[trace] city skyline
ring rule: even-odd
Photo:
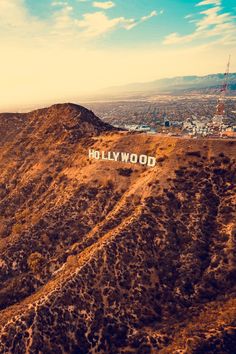
[[[172,0],[148,1],[101,1],[77,0],[57,1],[43,0],[39,2],[31,0],[2,0],[0,4],[0,16],[1,20],[0,37],[2,44],[2,52],[0,69],[2,98],[0,104],[0,109],[13,105],[40,104],[51,101],[64,101],[85,94],[96,92],[106,87],[128,84],[134,82],[144,82],[166,77],[188,75],[206,75],[212,73],[223,72],[229,53],[232,57],[231,71],[236,71],[235,61],[236,53],[236,31],[235,20],[236,8],[231,0],[176,1]]]

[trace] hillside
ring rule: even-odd
[[[236,345],[235,253],[236,241],[235,205],[236,179],[236,140],[230,140],[177,138],[117,131],[97,118],[92,112],[74,104],[62,104],[24,114],[0,114],[0,348],[0,353],[136,353],[184,353],[191,354],[214,353],[232,353]],[[157,156],[157,164],[154,168],[111,161],[88,160],[88,149],[104,151],[121,151]]]

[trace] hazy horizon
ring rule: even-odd
[[[148,82],[169,77],[196,75],[200,76],[224,72],[229,53],[232,57],[230,72],[236,72],[236,32],[235,19],[236,9],[233,0],[218,0],[188,1],[162,0],[158,1],[150,0],[147,5],[137,0],[127,0],[124,4],[121,0],[109,1],[72,0],[63,1],[43,0],[39,3],[32,0],[2,0],[0,4],[0,17],[1,23],[0,36],[2,47],[0,71],[1,79],[1,90],[0,111],[10,108],[46,104],[53,102],[66,101],[94,94],[107,88],[135,83]]]

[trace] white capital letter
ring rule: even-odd
[[[109,159],[105,156],[105,152],[103,151],[102,151],[102,158],[103,160],[107,160]]]
[[[89,149],[89,158],[94,158],[94,152],[96,151]]]
[[[137,163],[138,159],[138,155],[136,154],[131,154],[130,157],[130,162],[134,164]]]
[[[118,152],[113,152],[113,154],[115,161],[119,161],[118,160],[120,153]]]
[[[127,164],[129,157],[129,153],[121,153],[122,162],[126,162]]]
[[[148,159],[147,155],[140,155],[139,159],[139,163],[143,165],[146,165],[148,160]]]
[[[99,160],[100,158],[100,152],[99,151],[95,151],[94,154],[95,159]]]
[[[147,165],[150,167],[154,167],[156,164],[156,158],[154,157],[148,157],[148,161]]]

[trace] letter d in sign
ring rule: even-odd
[[[139,159],[139,163],[143,165],[146,165],[148,160],[148,156],[144,155],[140,155]]]
[[[154,167],[156,164],[156,158],[152,157],[148,157],[148,161],[147,165],[150,167]]]

